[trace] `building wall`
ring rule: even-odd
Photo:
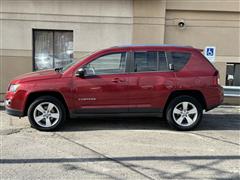
[[[185,10],[204,11],[208,11],[229,12],[238,12],[240,11],[239,0],[206,0],[202,1],[196,0],[167,0],[167,9],[170,10]]]
[[[164,33],[165,19],[166,1],[164,0],[159,1],[155,0],[148,0],[147,2],[144,0],[134,0],[133,3],[133,38],[132,42],[135,44],[145,44],[149,43],[162,44],[164,43]]]
[[[217,52],[216,61],[214,64],[216,68],[220,70],[220,80],[221,84],[225,85],[226,67],[226,62],[240,62],[240,22],[239,24],[240,16],[240,12],[213,12],[195,11],[173,10],[167,10],[166,15],[165,38],[165,43],[172,44],[190,45],[198,48],[203,49],[207,46],[215,46]],[[178,28],[177,24],[180,20],[184,20],[186,27],[183,29]]]
[[[16,76],[24,73],[32,71],[32,29],[48,29],[73,30],[74,56],[76,58],[84,54],[101,49],[121,44],[130,44],[132,41],[132,22],[133,6],[132,1],[126,0],[113,1],[111,0],[94,0],[88,1],[84,0],[62,1],[51,1],[29,0],[24,1],[12,0],[1,0],[0,18],[1,30],[1,43],[0,47],[1,51],[0,70],[1,83],[0,88],[0,99],[3,99],[3,95],[10,80]]]
[[[56,1],[26,0],[22,1],[16,0],[0,0],[0,41],[0,78],[0,100],[3,99],[3,95],[6,90],[8,82],[17,75],[32,71],[32,29],[46,29],[73,30],[74,56],[76,58],[89,52],[108,47],[118,45],[135,43],[142,44],[163,43],[187,45],[191,45],[198,48],[203,48],[208,45],[216,46],[217,50],[217,55],[215,65],[220,71],[221,75],[221,85],[225,84],[226,62],[240,62],[240,0],[233,0],[229,1],[221,0],[216,1],[180,0],[93,0],[66,0]],[[186,24],[186,28],[182,29],[178,28],[177,24],[182,18]]]

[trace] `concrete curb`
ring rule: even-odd
[[[0,110],[4,110],[5,109],[4,102],[1,101],[0,104]]]
[[[0,102],[0,107],[4,107],[4,102]]]

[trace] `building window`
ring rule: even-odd
[[[227,63],[226,76],[226,86],[240,86],[240,63]]]
[[[73,60],[73,31],[51,30],[38,30],[34,29],[33,32],[33,69],[36,70],[48,69],[62,67],[72,62]]]

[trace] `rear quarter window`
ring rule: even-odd
[[[186,65],[190,58],[191,54],[192,53],[184,52],[167,52],[167,54],[168,64],[172,64],[174,65],[174,69],[177,71],[181,69]]]

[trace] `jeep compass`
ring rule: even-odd
[[[223,100],[223,90],[219,83],[219,73],[209,61],[202,55],[201,50],[186,46],[160,45],[131,45],[114,47],[99,51],[92,54],[80,61],[75,62],[64,67],[53,69],[34,72],[22,75],[16,78],[10,82],[5,98],[5,102],[6,112],[11,115],[21,117],[28,116],[31,126],[39,130],[47,131],[54,130],[62,126],[67,119],[77,117],[119,116],[123,117],[138,116],[164,117],[170,126],[178,130],[190,130],[196,127],[200,123],[203,114],[203,110],[207,111],[221,104]]]

